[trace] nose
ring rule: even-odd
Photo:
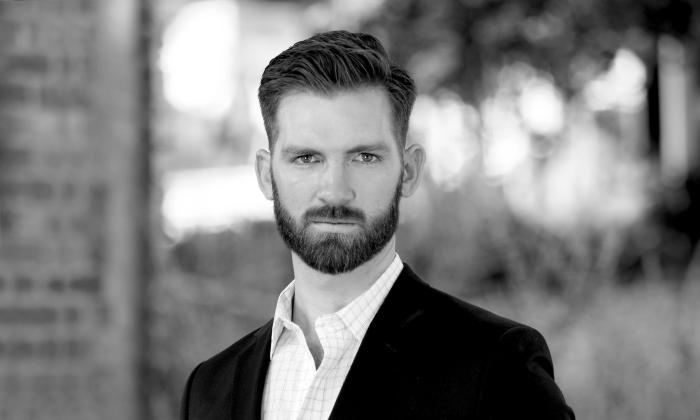
[[[348,171],[344,164],[340,163],[334,163],[328,162],[321,175],[320,186],[318,193],[318,197],[324,204],[334,206],[346,205],[355,198],[355,192],[350,184]]]

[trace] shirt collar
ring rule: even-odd
[[[344,307],[335,313],[323,316],[337,316],[357,340],[362,340],[370,324],[401,271],[403,267],[403,263],[397,253],[394,260],[372,285],[372,286]],[[270,357],[272,359],[277,343],[285,328],[292,324],[292,312],[295,287],[295,279],[280,293],[277,303],[273,323],[271,340]]]
[[[293,299],[295,288],[295,282],[293,279],[289,284],[280,294],[277,301],[273,323],[271,341],[270,358],[272,358],[277,343],[286,325],[292,324],[292,317]]]

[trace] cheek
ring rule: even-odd
[[[388,174],[380,179],[365,180],[359,187],[358,197],[362,197],[361,199],[367,211],[373,214],[384,212],[393,199],[399,186],[399,179],[396,175]]]
[[[313,194],[313,185],[310,178],[311,177],[297,176],[286,174],[284,175],[274,172],[275,181],[278,197],[283,204],[291,210],[302,205],[305,200],[308,201],[309,196]]]

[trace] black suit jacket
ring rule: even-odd
[[[405,265],[401,273],[369,327],[331,413],[330,419],[575,419],[554,380],[551,358],[544,338],[533,329],[498,316],[443,293],[425,284]],[[262,396],[268,368],[272,325],[271,321],[197,367],[190,376],[182,399],[181,420],[260,420]]]

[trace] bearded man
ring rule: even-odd
[[[417,143],[406,147],[406,133],[416,91],[411,76],[391,62],[382,46],[372,35],[335,31],[316,35],[297,43],[270,61],[262,76],[258,93],[270,149],[257,152],[256,170],[260,189],[273,202],[278,229],[291,254],[295,279],[280,293],[273,319],[195,368],[188,380],[182,401],[181,420],[266,419],[571,419],[575,418],[553,379],[552,361],[544,339],[536,330],[498,316],[429,287],[402,261],[395,251],[399,201],[417,189],[426,153]]]

